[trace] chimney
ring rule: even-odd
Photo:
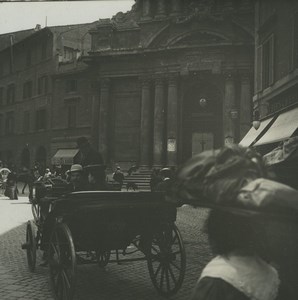
[[[40,24],[36,24],[36,26],[34,30],[35,31],[39,31],[41,29],[41,25]]]

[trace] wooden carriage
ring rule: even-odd
[[[78,264],[97,263],[101,268],[112,262],[146,260],[151,280],[158,293],[164,296],[174,295],[181,287],[184,277],[186,264],[185,251],[180,233],[175,224],[176,216],[176,206],[166,201],[163,193],[140,192],[102,191],[85,191],[71,193],[61,196],[54,195],[48,192],[39,194],[43,198],[35,197],[32,202],[32,209],[34,220],[27,223],[26,242],[22,247],[26,249],[29,269],[34,272],[36,263],[36,250],[41,249],[45,251],[49,265],[50,275],[53,291],[57,299],[73,299],[76,283],[76,269]],[[136,251],[140,255],[135,255]]]

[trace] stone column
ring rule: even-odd
[[[240,102],[240,139],[242,139],[248,131],[250,129],[252,122],[252,104],[251,83],[251,78],[249,73],[248,72],[244,73],[244,71],[241,75],[241,81]]]
[[[177,147],[178,125],[178,84],[177,75],[171,75],[168,82],[168,86],[167,113],[167,166],[177,166]]]
[[[158,0],[157,3],[156,19],[157,18],[164,18],[166,15],[166,9],[165,0]]]
[[[143,0],[142,13],[142,19],[145,20],[150,20],[151,18],[151,0]]]
[[[155,166],[163,166],[164,136],[165,123],[164,112],[165,114],[164,105],[164,82],[163,78],[160,77],[155,79],[155,91],[154,114],[154,118],[153,123],[154,121],[153,152],[153,157],[154,161],[153,162]]]
[[[98,150],[102,153],[105,163],[107,163],[108,143],[108,114],[109,100],[110,84],[110,80],[106,78],[101,80],[100,93],[100,98],[99,119],[99,139],[98,144],[99,142]]]
[[[171,3],[170,9],[171,9],[170,15],[172,16],[176,16],[180,14],[181,12],[181,0],[172,0]]]
[[[151,118],[152,120],[151,114],[150,91],[150,79],[147,77],[143,77],[145,78],[141,78],[142,83],[141,100],[141,126],[140,149],[140,161],[141,167],[144,166],[149,166],[150,162],[150,158],[152,153],[152,146],[151,142],[152,142],[150,135],[151,131]]]
[[[235,127],[234,120],[232,117],[232,112],[235,108],[236,101],[235,96],[236,98],[236,90],[234,77],[232,73],[229,72],[225,74],[225,88],[224,105],[223,110],[224,114],[223,118],[224,132],[224,140],[225,144],[231,144],[235,142]]]
[[[99,135],[99,101],[98,96],[93,95],[92,98],[92,112],[91,110],[92,118],[92,129],[91,127],[92,144],[97,148],[99,145],[98,141]]]

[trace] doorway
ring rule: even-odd
[[[193,156],[207,150],[211,150],[214,149],[214,133],[212,132],[193,132],[192,135],[192,156]]]
[[[223,137],[222,106],[222,94],[217,86],[209,82],[214,82],[214,80],[206,80],[198,79],[194,77],[190,83],[186,83],[184,88],[185,92],[183,100],[183,105],[182,140],[181,151],[182,149],[182,161],[184,161],[195,155],[207,150],[210,150],[218,148],[222,145]]]

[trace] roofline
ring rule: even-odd
[[[67,27],[84,26],[90,25],[97,22],[98,21],[94,21],[94,22],[78,24],[64,25],[51,26],[45,27],[34,32],[32,34],[17,42],[12,45],[14,48],[14,46],[19,44],[22,42],[35,37],[36,35],[42,33],[40,32],[50,31],[51,33],[55,33],[53,32],[54,30],[52,29],[59,27]],[[12,47],[10,46],[8,46],[0,51],[0,53],[1,53]],[[10,33],[11,34],[18,32],[20,32],[21,31],[17,31]],[[31,30],[29,29],[25,30],[22,31],[24,31]],[[62,34],[63,32],[59,33]],[[8,34],[9,36],[9,33],[5,33]]]

